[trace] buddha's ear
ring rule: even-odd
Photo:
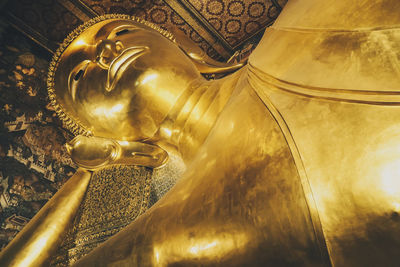
[[[193,62],[201,74],[206,74],[229,73],[234,71],[244,66],[247,60],[242,62],[234,63],[229,63],[229,61],[226,63],[219,62],[211,58],[200,48],[180,30],[174,30],[173,33],[177,44],[181,49]]]

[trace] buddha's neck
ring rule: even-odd
[[[205,140],[227,102],[232,94],[239,76],[238,72],[222,79],[213,81],[195,81],[184,91],[167,117],[162,124],[156,138],[160,140],[166,140],[169,145],[173,145],[175,149],[179,151],[185,162],[189,161],[194,155],[198,149]],[[164,146],[167,144],[159,143],[160,146]]]

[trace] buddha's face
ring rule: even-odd
[[[120,19],[110,19],[98,23],[83,31],[67,48],[61,56],[55,74],[54,84],[57,101],[68,113],[96,135],[106,137],[123,140],[141,140],[152,137],[181,94],[192,81],[201,77],[191,60],[170,40],[151,28],[130,20]]]

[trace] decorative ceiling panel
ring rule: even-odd
[[[182,0],[181,2],[185,4],[190,11],[200,20],[223,41],[226,42],[231,50],[240,45],[245,41],[258,32],[268,26],[271,25],[278,15],[286,1],[264,0],[260,1],[248,0]]]
[[[146,10],[150,7],[154,5],[162,5],[162,3],[158,1],[140,0],[107,0],[103,1],[95,0],[83,0],[84,3],[95,11],[96,13],[101,14],[117,13],[124,14],[132,14],[147,13]]]
[[[133,15],[157,24],[171,31],[181,30],[210,56],[218,60],[227,60],[237,51],[243,48],[249,41],[255,43],[260,36],[256,34],[261,32],[275,20],[287,0],[145,0],[46,0],[34,1],[23,0],[19,1],[9,1],[5,8],[8,18],[18,29],[52,52],[68,33],[81,23],[97,15],[116,13]]]

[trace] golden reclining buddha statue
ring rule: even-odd
[[[11,243],[1,254],[2,266],[21,266],[43,264],[54,254],[73,218],[90,180],[90,171],[114,164],[138,165],[154,168],[164,165],[168,155],[179,154],[187,166],[185,174],[168,193],[121,231],[78,261],[75,266],[397,266],[400,259],[400,128],[400,2],[396,0],[296,0],[288,3],[273,26],[267,29],[262,40],[243,67],[222,79],[207,81],[199,73],[226,72],[237,68],[241,65],[209,63],[179,46],[173,36],[148,23],[126,16],[106,16],[92,20],[70,35],[53,60],[49,76],[50,98],[67,126],[79,136],[68,146],[73,159],[82,167]]]

